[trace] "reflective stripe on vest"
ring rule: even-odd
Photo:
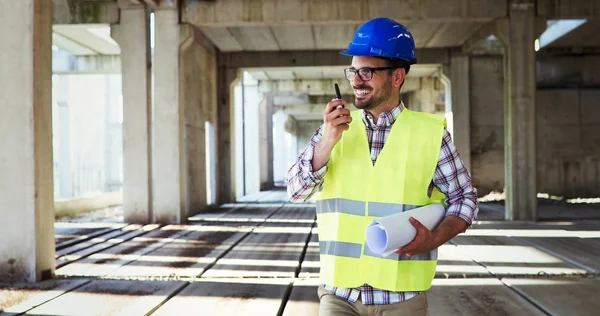
[[[346,257],[355,258],[360,258],[363,244],[334,241],[319,241],[320,254],[325,255],[329,255]]]
[[[330,255],[348,257],[357,259],[361,257],[361,249],[363,249],[363,244],[334,241],[319,241],[320,253],[322,255]],[[411,257],[404,255],[398,255],[394,253],[384,257],[383,255],[372,252],[369,247],[365,245],[362,254],[368,256],[393,260],[437,260],[437,249],[426,253],[414,255]]]
[[[332,213],[341,213],[360,216],[364,216],[366,215],[376,217],[383,217],[414,209],[420,207],[415,205],[395,204],[387,203],[369,202],[367,203],[359,201],[338,198],[336,199],[316,200],[317,208],[317,214]],[[365,207],[368,204],[368,214],[366,214]]]
[[[317,214],[330,213],[343,213],[352,215],[365,216],[365,202],[356,201],[344,199],[329,199],[325,200],[317,200]]]
[[[411,210],[420,207],[415,205],[397,204],[384,203],[372,202],[368,202],[368,215],[375,217],[383,217],[403,212]]]

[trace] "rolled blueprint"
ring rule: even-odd
[[[440,204],[433,204],[417,208],[411,210],[380,218],[371,222],[367,227],[366,232],[366,241],[367,245],[372,251],[385,257],[412,241],[415,237],[417,232],[415,227],[410,223],[409,218],[413,217],[430,230],[434,229],[442,220],[445,214],[445,208]]]

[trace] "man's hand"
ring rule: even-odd
[[[327,105],[324,111],[323,118],[324,122],[323,131],[323,136],[319,142],[315,147],[312,163],[313,170],[319,170],[326,164],[333,148],[341,138],[343,132],[349,129],[349,124],[352,120],[349,109],[344,107],[342,108],[336,109],[337,106],[344,105],[346,101],[340,100],[332,100]]]
[[[349,109],[343,107],[346,101],[334,99],[327,104],[323,114],[324,124],[323,137],[321,141],[329,145],[333,148],[341,138],[343,132],[349,129],[348,125],[352,120]],[[337,109],[335,108],[341,105],[341,108]]]
[[[410,217],[409,222],[417,229],[417,233],[414,239],[409,243],[401,248],[397,251],[395,253],[399,255],[405,254],[410,257],[416,254],[424,253],[432,250],[437,248],[433,233],[426,227],[413,217]]]
[[[430,251],[439,247],[467,229],[468,225],[464,220],[456,216],[446,216],[438,226],[432,231],[428,229],[412,216],[409,220],[412,225],[416,228],[417,233],[413,241],[394,252],[399,255],[405,254],[410,257],[416,254],[420,254]]]

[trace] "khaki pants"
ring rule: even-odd
[[[427,298],[426,293],[421,294],[409,300],[395,304],[383,305],[362,305],[360,297],[355,304],[349,302],[330,293],[321,286],[319,286],[318,291],[320,302],[319,316],[405,316],[403,315],[411,316],[415,315],[420,316],[426,316],[428,307]]]

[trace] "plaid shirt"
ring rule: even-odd
[[[434,186],[446,195],[446,203],[448,207],[446,211],[446,216],[458,216],[470,225],[478,212],[476,189],[471,186],[469,174],[456,150],[448,131],[444,130],[439,159],[430,188]],[[322,168],[316,171],[312,171],[312,159],[315,146],[320,140],[322,136],[322,125],[314,134],[310,143],[288,172],[288,194],[292,201],[305,201],[322,188],[324,177],[327,171],[329,162]],[[323,285],[328,291],[355,304],[360,294],[364,305],[371,305],[392,304],[404,301],[417,296],[421,292],[393,292],[374,288],[365,284],[358,288],[337,288],[327,285]],[[375,162],[385,143],[394,123],[404,108],[403,103],[388,112],[381,113],[376,124],[373,121],[373,117],[367,112],[363,110],[363,117],[369,142],[372,162]]]

